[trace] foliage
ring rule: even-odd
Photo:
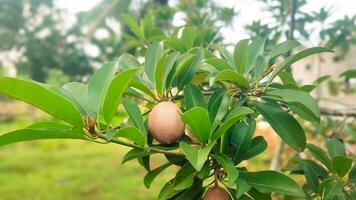
[[[72,82],[59,87],[26,80],[4,77],[0,79],[0,93],[25,102],[39,108],[57,118],[62,119],[64,123],[37,123],[24,129],[14,131],[0,136],[0,145],[37,139],[77,139],[105,143],[110,142],[133,147],[123,158],[124,163],[136,159],[148,172],[144,180],[145,186],[149,187],[156,177],[167,168],[173,165],[181,166],[175,177],[165,184],[158,196],[159,199],[173,199],[200,198],[207,187],[215,182],[211,177],[215,174],[215,179],[223,185],[234,198],[244,199],[249,198],[254,199],[261,195],[270,197],[272,193],[303,198],[306,194],[293,179],[281,172],[268,170],[253,172],[244,167],[241,162],[250,159],[264,151],[268,142],[261,136],[254,136],[256,125],[256,119],[260,114],[267,120],[281,139],[297,152],[303,152],[307,144],[304,130],[295,117],[299,116],[304,120],[312,122],[320,121],[320,112],[316,102],[309,94],[310,90],[294,84],[289,84],[292,80],[285,70],[288,66],[310,55],[332,51],[325,48],[317,47],[306,49],[291,55],[280,63],[273,63],[277,57],[297,47],[299,43],[290,40],[277,45],[270,50],[265,50],[265,39],[243,40],[237,43],[232,54],[210,37],[207,37],[208,31],[195,31],[194,26],[181,27],[182,35],[173,34],[169,37],[158,37],[163,32],[156,28],[138,24],[126,15],[129,25],[139,43],[148,44],[143,63],[131,54],[123,54],[117,59],[104,65],[94,73],[87,84]],[[182,110],[181,119],[197,141],[193,141],[190,137],[186,136],[175,143],[168,145],[159,144],[152,138],[147,126],[147,114],[153,106],[162,101],[174,101]],[[166,156],[168,162],[154,169],[150,166],[151,155],[161,153]],[[117,107],[122,103],[128,116],[127,120],[123,121],[117,118]],[[285,75],[282,83],[275,82],[275,77]],[[346,170],[340,167],[337,172],[344,174]]]

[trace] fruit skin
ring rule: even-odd
[[[214,186],[214,187],[209,188],[205,193],[202,199],[203,200],[231,200],[230,196],[226,190],[218,186]]]
[[[161,102],[154,106],[149,114],[148,119],[148,128],[152,136],[158,141],[163,144],[170,144],[178,140],[183,137],[184,133],[185,126],[181,119],[180,114],[181,110],[175,103],[166,101],[167,102]]]

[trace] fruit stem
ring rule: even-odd
[[[219,173],[217,169],[214,169],[214,176],[215,180],[214,181],[215,187],[218,187],[219,186],[218,175]]]

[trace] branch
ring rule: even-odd
[[[351,117],[356,118],[356,112],[350,112],[348,108],[348,110],[335,110],[327,108],[320,108],[321,114],[324,115],[338,116],[343,117],[341,116],[347,117]]]
[[[136,144],[130,143],[114,138],[113,138],[110,140],[108,140],[104,134],[100,133],[98,133],[98,137],[106,141],[118,144],[125,146],[134,148],[144,150],[149,152],[160,153],[167,155],[180,156],[184,156],[184,154],[177,152],[168,151],[160,149],[158,149],[151,147],[145,146],[141,146]]]

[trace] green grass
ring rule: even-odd
[[[162,177],[155,180],[150,189],[146,189],[143,184],[143,178],[146,172],[135,160],[122,165],[121,160],[123,156],[128,149],[114,144],[107,144],[105,145],[92,143],[73,141],[41,141],[11,145],[0,148],[0,192],[2,200],[22,200],[26,199],[41,200],[60,200],[65,199],[74,200],[79,199],[94,200],[117,199],[144,200],[156,199],[160,189],[167,180],[173,176],[175,169],[171,168],[161,175]],[[154,165],[164,162],[161,157],[155,157],[153,164]]]

